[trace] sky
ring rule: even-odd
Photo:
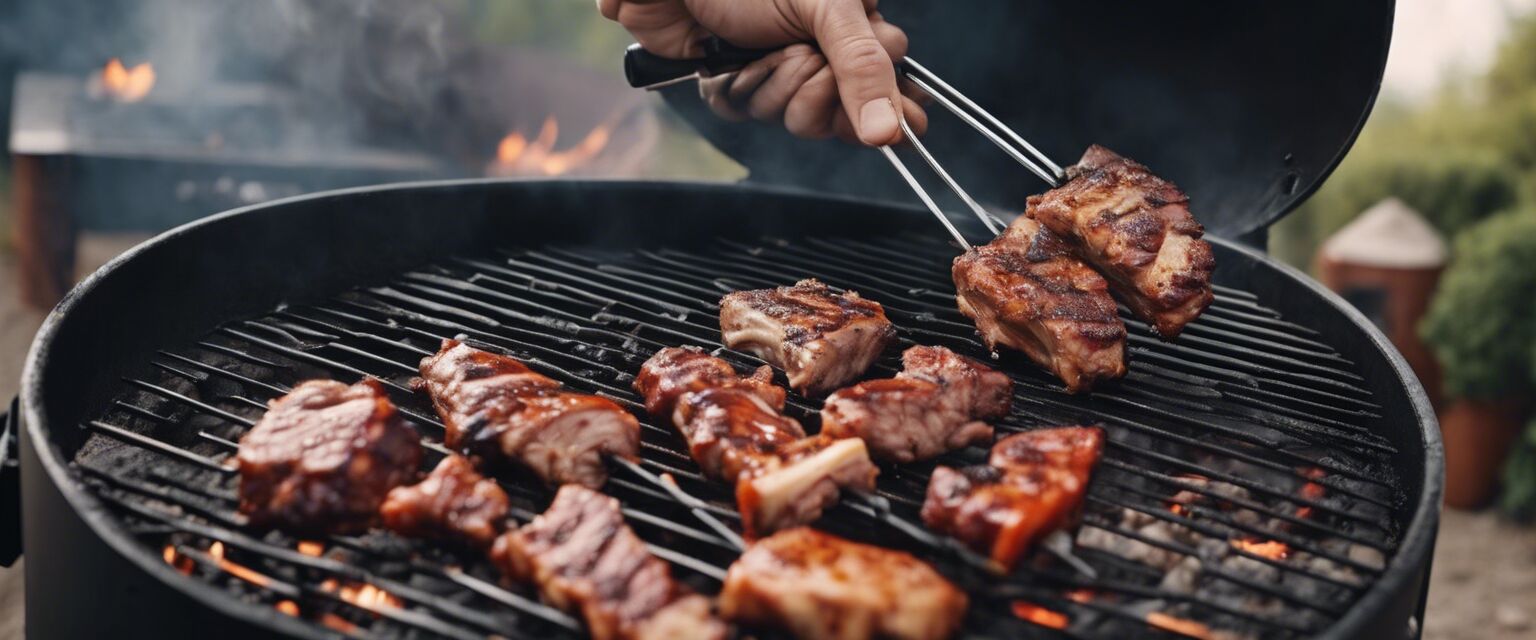
[[[1454,74],[1476,73],[1486,69],[1507,29],[1511,18],[1536,8],[1536,0],[1398,0],[1391,48],[1383,83],[1384,93],[1406,100],[1417,100],[1432,94],[1444,79]]]

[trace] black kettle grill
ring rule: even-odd
[[[756,186],[685,183],[475,180],[372,187],[307,196],[236,210],[172,230],[126,253],[87,278],[50,314],[29,352],[18,401],[5,423],[8,464],[2,467],[6,507],[5,556],[27,553],[27,629],[32,636],[572,637],[581,627],[469,554],[380,533],[309,541],[246,527],[231,502],[235,486],[223,462],[267,401],[303,378],[379,376],[429,440],[440,439],[430,405],[407,386],[417,360],[442,338],[461,334],[514,355],[572,387],[636,406],[629,384],[637,365],[662,345],[718,343],[713,304],[726,291],[816,277],[883,302],[906,343],[942,344],[976,357],[987,355],[954,307],[947,266],[955,251],[923,210],[841,196]],[[1128,319],[1130,374],[1090,396],[1074,396],[1016,354],[998,360],[1020,389],[1004,432],[1060,423],[1104,423],[1110,442],[1089,494],[1074,553],[1094,570],[1090,575],[1040,553],[1021,575],[990,579],[908,535],[930,466],[884,468],[880,488],[889,512],[839,506],[819,524],[833,532],[918,553],[973,593],[964,633],[974,637],[1206,637],[1225,632],[1255,637],[1417,637],[1439,511],[1443,454],[1429,401],[1400,356],[1367,319],[1308,278],[1241,244],[1311,191],[1349,146],[1375,94],[1390,28],[1391,3],[1317,3],[1288,10],[1168,3],[1158,12],[1132,2],[1113,10],[1046,3],[988,5],[1028,31],[1012,39],[1046,57],[1008,77],[1054,90],[998,114],[1058,159],[1098,140],[1139,158],[1189,189],[1218,253],[1216,304],[1175,343],[1158,342],[1141,323]],[[630,524],[697,589],[712,594],[736,551],[652,480],[667,472],[714,517],[734,526],[729,492],[703,479],[668,426],[647,419],[641,473],[618,469],[606,490],[624,504]],[[779,140],[770,129],[703,126],[708,136],[751,167],[758,182],[792,181],[893,197],[903,193],[865,150]],[[978,167],[960,176],[1002,175],[1008,161],[943,138],[935,127],[935,153]],[[540,512],[553,493],[515,473],[502,478],[520,514]],[[960,20],[939,7],[885,6],[892,21]],[[838,153],[855,167],[819,182],[811,176]],[[813,426],[817,400],[795,396],[789,413]],[[1027,180],[985,180],[1000,189],[987,199],[1007,203]],[[804,160],[800,173],[764,153],[787,148]],[[937,70],[967,90],[978,83],[959,67]],[[945,50],[947,62],[975,59],[973,45]],[[893,349],[871,375],[887,375],[898,363]],[[1136,113],[1155,113],[1157,126],[1137,127]]]

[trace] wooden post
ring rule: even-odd
[[[24,301],[38,309],[51,309],[72,286],[76,252],[77,229],[65,203],[63,185],[67,184],[66,164],[62,159],[28,155],[13,155],[13,207],[12,236],[19,263],[20,288]]]

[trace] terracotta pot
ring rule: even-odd
[[[1524,417],[1527,404],[1524,399],[1509,399],[1490,401],[1459,399],[1447,406],[1439,415],[1446,456],[1445,505],[1456,508],[1473,509],[1485,506],[1494,497],[1505,458],[1524,427]]]

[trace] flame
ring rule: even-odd
[[[1307,481],[1298,492],[1301,497],[1314,501],[1323,497],[1326,491],[1324,486],[1312,481]],[[1320,468],[1314,467],[1301,472],[1311,480],[1318,480],[1327,473]],[[1313,507],[1304,504],[1295,511],[1298,518],[1306,519],[1311,517],[1313,513]]]
[[[1189,509],[1184,504],[1177,502],[1173,502],[1169,504],[1168,510],[1176,515],[1185,516],[1189,514]]]
[[[319,618],[319,622],[326,627],[344,634],[351,634],[357,631],[357,626],[349,621],[333,613],[326,612]]]
[[[555,116],[546,118],[535,138],[530,142],[523,133],[514,131],[505,136],[498,145],[496,159],[489,171],[498,175],[536,173],[548,176],[561,175],[587,163],[597,156],[608,143],[611,133],[611,124],[604,123],[591,130],[582,140],[572,147],[563,151],[556,151],[554,147],[559,135],[559,127]]]
[[[167,544],[163,549],[162,556],[165,562],[184,575],[190,575],[193,571],[195,565],[192,559],[184,556],[177,551],[173,545]]]
[[[299,541],[296,547],[298,552],[304,555],[315,557],[319,557],[324,552],[324,544],[316,541]]]
[[[1282,542],[1271,540],[1264,541],[1248,539],[1232,539],[1231,543],[1233,547],[1250,553],[1274,560],[1282,560],[1287,558],[1290,551],[1288,545]]]
[[[1146,615],[1146,622],[1152,627],[1191,637],[1205,639],[1211,637],[1211,631],[1208,626],[1191,620],[1183,619],[1159,612],[1151,612]]]
[[[293,600],[281,600],[274,607],[280,612],[290,616],[297,617],[300,612],[299,606]]]
[[[383,608],[401,608],[404,604],[398,597],[386,591],[368,583],[351,584],[340,584],[334,579],[327,579],[320,585],[323,590],[335,593],[343,600],[368,610],[373,611]]]
[[[138,102],[148,95],[155,83],[156,78],[153,66],[148,63],[141,63],[130,68],[125,66],[118,58],[112,58],[101,71],[101,84],[106,93],[114,99],[123,102]]]
[[[226,559],[224,545],[216,540],[208,549],[208,553],[216,562],[219,568],[233,576],[254,585],[261,587],[267,587],[271,582],[269,577],[252,569]]]
[[[1095,598],[1096,594],[1095,590],[1084,588],[1069,590],[1065,595],[1071,601],[1079,603],[1086,603],[1091,601]]]
[[[1012,603],[1012,612],[1016,617],[1036,624],[1054,629],[1065,629],[1070,621],[1067,615],[1021,600],[1017,600]]]

